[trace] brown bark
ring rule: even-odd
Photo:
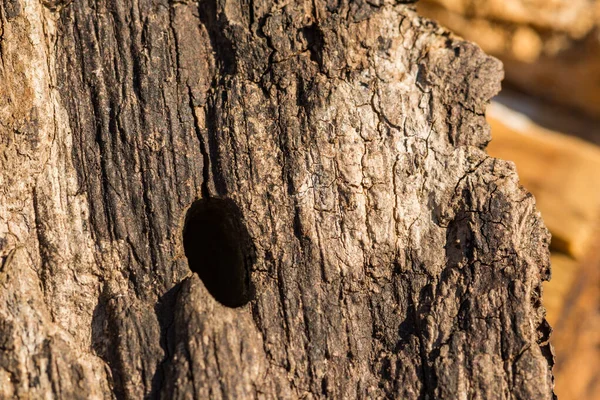
[[[414,12],[413,6],[385,1],[202,1],[90,0],[44,3],[33,0],[5,0],[0,5],[0,99],[0,395],[4,397],[59,398],[503,398],[544,399],[552,397],[551,357],[541,297],[541,280],[549,276],[548,237],[532,197],[520,187],[512,164],[488,157],[483,150],[490,138],[484,115],[485,103],[500,89],[501,63]]]

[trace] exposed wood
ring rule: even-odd
[[[530,195],[520,187],[513,164],[491,158],[483,150],[490,138],[484,115],[486,103],[500,89],[501,63],[417,14],[412,7],[394,2],[214,1],[191,2],[91,0],[43,3],[36,0],[1,1],[0,150],[0,396],[28,398],[404,398],[552,399],[552,358],[541,300],[541,281],[549,276],[548,233]],[[189,269],[186,253],[197,272],[203,271],[193,237],[211,237],[187,220],[215,223],[215,250],[207,261],[219,266],[218,254],[230,255],[229,274],[207,274],[201,278]],[[213,217],[194,218],[198,199],[220,209]]]

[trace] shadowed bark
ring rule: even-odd
[[[179,1],[99,0],[41,3],[36,0],[4,0],[0,5],[0,396],[42,398],[404,398],[552,399],[552,357],[541,302],[541,281],[549,276],[548,237],[532,197],[520,187],[513,164],[487,157],[484,149],[491,137],[483,114],[488,100],[500,89],[501,63],[430,21],[418,16],[409,2],[226,0]]]

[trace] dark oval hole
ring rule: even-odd
[[[199,275],[207,289],[218,302],[229,307],[239,307],[248,303],[253,298],[253,290],[250,278],[250,273],[255,254],[251,239],[243,221],[240,209],[232,200],[209,198],[199,200],[193,203],[187,212],[183,235],[184,248],[190,269]]]

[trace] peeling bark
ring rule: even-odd
[[[6,0],[0,4],[0,154],[0,396],[42,398],[483,398],[552,399],[552,357],[541,302],[541,280],[549,278],[548,235],[533,200],[520,186],[513,164],[488,157],[484,149],[491,136],[483,114],[488,100],[500,89],[501,63],[414,12],[413,6],[388,1],[290,2],[219,0],[168,2],[94,0],[42,3],[32,0]]]

